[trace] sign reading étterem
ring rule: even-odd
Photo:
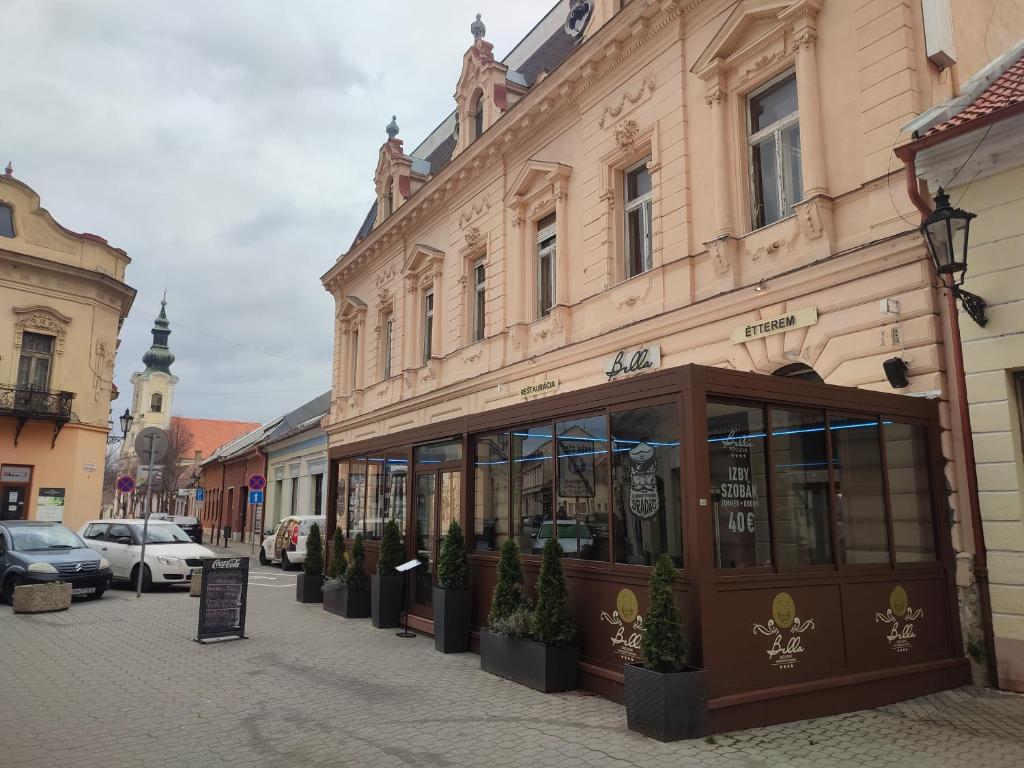
[[[818,312],[816,307],[805,307],[784,315],[762,319],[744,326],[736,327],[731,334],[732,343],[740,343],[816,324],[818,320]]]
[[[612,381],[639,373],[650,371],[660,368],[661,364],[661,354],[660,345],[653,345],[642,348],[622,350],[606,360],[605,371],[608,381]]]

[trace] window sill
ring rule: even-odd
[[[757,228],[752,229],[741,237],[744,237],[762,232],[782,223],[796,218],[797,214],[798,213],[794,212],[786,216]]]

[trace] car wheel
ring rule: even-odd
[[[147,592],[151,591],[153,586],[151,570],[148,566],[144,566],[144,570],[142,580],[142,591]],[[138,564],[132,570],[130,579],[130,583],[133,588],[137,589],[138,585]]]
[[[0,590],[0,602],[5,602],[13,605],[14,590],[21,582],[20,576],[12,575],[7,578]]]
[[[267,557],[264,548],[261,547],[259,554],[259,562],[262,566],[266,566],[270,565],[270,561]]]
[[[292,566],[288,559],[287,552],[283,551],[281,555],[281,569],[284,571],[290,571],[292,568]]]
[[[103,597],[104,593],[105,593],[105,589],[97,589],[97,591],[90,596],[90,599],[97,600]]]

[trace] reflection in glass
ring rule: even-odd
[[[608,449],[606,419],[601,415],[560,422],[556,425],[557,441],[557,493],[556,518],[558,522],[558,537],[567,557],[609,561],[608,500]],[[545,536],[543,525],[533,543],[533,552],[539,555],[551,533],[550,526]],[[574,532],[567,536],[566,531]]]
[[[422,606],[430,606],[432,594],[432,579],[433,547],[436,536],[434,525],[436,518],[436,488],[435,473],[429,472],[416,475],[416,530],[415,534],[416,556],[423,564],[414,570],[414,602]]]
[[[678,432],[677,404],[671,403],[611,414],[613,497],[613,537],[616,562],[651,566],[662,553],[669,554],[677,566],[682,566],[682,527],[680,469],[680,446]]]
[[[382,536],[383,525],[387,511],[387,490],[384,467],[385,462],[383,453],[369,456],[367,464],[367,490],[365,534],[365,539],[378,539]]]
[[[774,465],[773,492],[775,523],[781,567],[788,568],[811,565],[824,565],[833,563],[829,516],[829,489],[824,418],[822,412],[773,409],[771,413],[772,441],[772,454]]]
[[[386,518],[394,519],[398,524],[404,542],[405,535],[406,501],[406,486],[408,467],[408,462],[405,456],[389,453],[385,467],[385,484],[387,504],[386,509]]]
[[[873,418],[830,414],[830,429],[833,475],[836,485],[836,515],[839,553],[845,563],[889,563],[889,553],[883,493],[882,467],[877,420]]]
[[[936,559],[935,538],[931,511],[932,507],[930,497],[927,440],[927,429],[923,426],[886,421],[884,425],[885,444],[896,561],[901,562],[932,561]]]
[[[461,440],[452,440],[417,446],[415,450],[415,462],[417,466],[431,464],[438,464],[453,461],[462,461],[462,447]]]
[[[552,518],[552,483],[554,479],[552,425],[548,423],[513,431],[513,521],[521,552],[525,554],[532,554],[532,546],[541,523]]]
[[[367,457],[363,456],[352,460],[350,473],[348,510],[349,518],[349,536],[353,537],[359,534],[365,533],[365,502]]]
[[[349,480],[349,461],[339,461],[336,494],[336,526],[344,536],[348,537],[349,517],[347,513]],[[281,484],[278,480],[277,487],[277,500],[279,504],[281,492]]]
[[[511,439],[508,431],[496,434],[476,436],[476,453],[474,483],[474,528],[473,549],[477,551],[495,551],[507,540],[509,535],[511,463]]]
[[[711,496],[718,568],[772,566],[771,535],[767,494],[766,442],[763,408],[731,404],[708,402],[707,407],[707,421]]]

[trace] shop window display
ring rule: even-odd
[[[566,557],[608,561],[610,542],[608,520],[609,491],[608,486],[608,443],[606,417],[602,414],[557,423],[557,494],[554,526],[542,527],[533,543],[533,554],[539,554],[555,529]]]
[[[546,423],[512,430],[513,463],[512,468],[512,521],[521,552],[525,554],[533,554],[533,547],[543,521],[552,519],[553,485],[554,473],[552,424]]]

